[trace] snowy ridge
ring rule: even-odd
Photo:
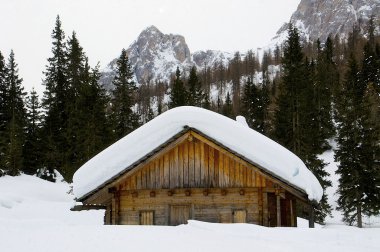
[[[310,200],[315,200],[319,201],[322,197],[323,191],[318,181],[301,160],[291,152],[263,135],[245,126],[240,123],[218,114],[204,109],[193,107],[180,107],[168,111],[162,114],[112,145],[87,162],[75,173],[73,178],[74,184],[74,193],[77,198],[81,198],[96,189],[115,176],[183,130],[185,126],[193,128],[214,139],[226,147],[238,153],[251,162],[265,168],[269,172],[274,174],[281,179],[306,192]]]

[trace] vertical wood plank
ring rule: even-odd
[[[178,184],[180,188],[183,188],[184,186],[184,178],[183,155],[183,144],[182,144],[178,146],[178,157],[177,155],[178,163]]]
[[[174,179],[175,175],[174,166],[174,149],[172,149],[168,152],[169,160],[169,188],[175,188],[175,180],[177,179]]]
[[[174,149],[176,148],[173,148],[173,149],[169,151],[169,188],[176,188],[176,183],[178,175],[175,168],[174,167]]]
[[[256,185],[257,187],[261,187],[261,177],[260,179],[261,175],[257,174],[256,175]]]
[[[236,174],[235,159],[234,161],[231,157],[229,160],[230,161],[229,164],[229,185],[230,187],[234,187],[236,186],[235,181]]]
[[[229,163],[230,165],[229,161],[229,157],[227,155],[223,155],[224,157],[223,156],[224,162],[224,184],[227,188],[229,185]]]
[[[236,176],[235,180],[236,178],[235,185],[237,187],[241,187],[245,186],[243,184],[242,178],[243,180],[242,172],[244,168],[244,166],[239,163],[237,163],[236,166],[236,171],[235,176]]]
[[[215,149],[214,150],[214,187],[218,187],[220,186],[219,179],[219,172],[220,168],[219,166],[220,162],[219,151]]]
[[[146,167],[143,167],[141,170],[141,187],[142,189],[146,189],[147,187],[147,180]]]
[[[154,169],[155,172],[153,173],[155,174],[154,179],[155,183],[154,184],[155,186],[154,187],[155,189],[159,188],[160,180],[160,162],[158,158],[155,160]]]
[[[204,184],[201,186],[205,187],[209,187],[209,146],[205,143],[204,142],[203,149],[204,156],[202,160],[203,164],[202,166],[204,171]]]
[[[219,178],[218,187],[223,187],[225,186],[224,181],[224,156],[220,151],[219,153],[219,161],[218,178]]]
[[[174,149],[173,154],[173,164],[172,168],[173,172],[173,176],[174,184],[173,184],[175,188],[178,188],[179,186],[179,175],[178,158],[178,147],[177,145]]]
[[[152,162],[151,162],[147,164],[145,170],[146,168],[146,187],[147,189],[151,189],[152,188],[151,183],[151,170]]]
[[[256,180],[256,174],[257,174],[254,170],[252,173],[252,187],[257,187]]]
[[[164,188],[164,180],[165,182],[164,175],[165,177],[164,170],[164,154],[160,159],[160,183],[159,188]]]
[[[194,187],[195,185],[195,176],[194,171],[195,173],[194,167],[195,163],[194,158],[194,141],[190,141],[188,146],[189,150],[189,187]]]
[[[188,146],[189,146],[187,141],[186,140],[183,144],[183,183],[185,188],[188,188],[189,186],[189,153]]]
[[[170,184],[170,169],[169,164],[170,166],[169,162],[170,156],[169,158],[169,153],[166,153],[164,156],[164,179],[163,188],[169,188]]]
[[[247,168],[247,187],[252,187],[252,169],[248,167],[244,167],[246,170]]]
[[[209,178],[208,187],[214,187],[215,183],[214,165],[214,147],[213,149],[210,145],[209,147],[209,166],[208,164],[209,170]]]
[[[204,144],[201,140],[199,143],[200,151],[199,149],[200,155],[200,180],[199,187],[203,187],[205,184],[205,170],[204,153]]]
[[[261,177],[261,183],[262,187],[266,187],[266,180],[262,175]]]
[[[200,142],[199,140],[194,138],[194,162],[195,162],[194,166],[194,170],[195,178],[194,177],[195,183],[195,187],[199,187],[199,186],[201,182],[201,175],[200,168],[201,170],[200,163]]]
[[[149,164],[149,168],[148,172],[149,176],[148,175],[149,179],[148,181],[147,179],[147,183],[149,187],[147,188],[152,189],[154,188],[154,178],[153,180],[154,172],[154,160]]]
[[[242,180],[242,186],[246,187],[247,186],[247,182],[248,170],[247,172],[248,168],[249,167],[244,166],[243,168],[242,166],[242,177],[243,175]]]
[[[141,171],[142,170],[138,171],[136,177],[137,181],[135,182],[137,182],[136,187],[138,189],[142,189],[141,180]]]

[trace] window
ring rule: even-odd
[[[246,223],[246,210],[235,210],[233,213],[233,222],[236,223]]]

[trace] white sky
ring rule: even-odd
[[[102,68],[114,58],[118,57],[122,48],[127,48],[147,26],[154,25],[164,33],[180,34],[184,36],[191,52],[204,49],[213,49],[233,52],[239,50],[243,52],[266,45],[283,23],[288,21],[291,15],[296,9],[301,0],[190,0],[186,1],[176,0],[0,0],[0,50],[6,59],[11,49],[15,52],[16,61],[19,65],[19,71],[28,92],[33,85],[40,94],[45,89],[41,84],[46,63],[51,54],[51,33],[54,27],[56,15],[60,15],[64,30],[67,37],[75,30],[78,38],[88,57],[92,67],[99,61]]]

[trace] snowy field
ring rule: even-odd
[[[62,182],[52,183],[31,176],[23,175],[16,177],[0,177],[0,252],[25,252],[64,251],[76,252],[91,251],[91,252],[116,250],[121,251],[245,251],[314,251],[380,251],[380,220],[375,218],[370,220],[366,220],[367,228],[360,229],[342,224],[340,220],[340,213],[335,211],[333,218],[328,218],[326,226],[318,226],[314,229],[307,228],[307,221],[299,219],[299,228],[269,228],[248,224],[213,224],[191,221],[186,225],[174,227],[152,226],[103,226],[103,211],[91,211],[73,212],[69,210],[73,203],[73,196],[66,193],[71,190],[69,185]],[[322,156],[330,164],[328,168],[333,175],[337,165],[333,163],[333,155],[331,151]],[[330,203],[335,207],[336,176],[332,175],[334,186],[328,192],[330,196]]]

